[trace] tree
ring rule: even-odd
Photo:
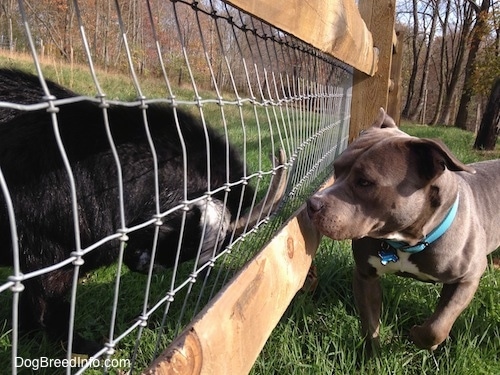
[[[443,105],[443,100],[445,92],[446,84],[446,73],[444,67],[444,63],[446,55],[447,41],[447,27],[451,9],[451,1],[447,1],[444,19],[440,19],[441,26],[442,32],[440,48],[440,55],[438,58],[439,63],[436,70],[437,74],[438,88],[438,95],[437,99],[435,112],[430,124],[433,125],[437,124]]]
[[[4,30],[2,26],[0,29],[0,33],[6,33],[8,38],[9,47],[9,51],[14,51],[14,42],[13,19],[13,15],[15,14],[13,10],[14,8],[14,0],[2,0],[0,3],[0,25],[7,25],[7,30]],[[5,21],[2,19],[5,18]]]
[[[452,38],[452,40],[456,40],[456,36],[458,33],[458,40],[453,51],[452,65],[447,74],[447,84],[445,96],[439,122],[448,125],[452,122],[452,111],[456,94],[463,71],[463,64],[466,54],[466,45],[471,31],[473,19],[473,12],[468,1],[463,6],[463,10],[462,14],[458,14],[458,8],[456,15],[462,17],[461,25]]]
[[[432,123],[440,122],[448,125],[453,120],[457,93],[461,88],[464,63],[467,53],[466,46],[469,40],[474,18],[473,10],[468,0],[442,1],[433,0],[419,1],[399,1],[398,10],[398,22],[413,31],[408,34],[410,38],[408,46],[411,68],[411,74],[408,78],[406,103],[402,112],[403,117],[409,118],[411,114],[419,115],[423,102],[419,99],[425,95],[425,89],[429,82],[434,82],[439,84],[430,86],[427,106],[430,112],[434,112]]]
[[[491,10],[489,19],[491,32],[486,36],[476,59],[474,71],[471,81],[471,85],[474,89],[474,94],[485,98],[485,104],[495,80],[500,76],[500,2],[491,8]]]
[[[431,14],[431,23],[430,32],[428,37],[427,48],[424,61],[422,70],[423,70],[421,81],[420,90],[416,107],[411,117],[412,120],[416,120],[420,114],[424,105],[427,90],[428,82],[429,71],[434,39],[437,25],[438,16],[439,12],[438,11],[440,3],[440,0],[434,0],[432,5],[430,3],[430,8],[434,9]]]
[[[482,120],[474,145],[474,149],[489,150],[494,150],[500,128],[500,78],[498,78],[492,87],[488,102]]]
[[[464,88],[462,92],[459,108],[455,122],[456,126],[463,129],[467,129],[468,107],[473,94],[473,89],[471,83],[472,77],[474,73],[476,58],[482,41],[488,32],[487,22],[488,14],[491,4],[491,0],[483,0],[480,7],[471,0],[469,2],[476,14],[476,21],[473,27],[471,41],[465,71],[465,79]]]
[[[414,88],[416,80],[418,69],[418,63],[421,47],[418,46],[419,28],[419,18],[417,6],[418,2],[414,0],[413,1],[412,11],[413,19],[412,49],[413,61],[412,70],[408,87],[406,103],[402,113],[403,117],[409,117],[412,101],[414,94]]]

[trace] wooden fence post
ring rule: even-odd
[[[372,124],[377,114],[380,107],[387,109],[388,105],[388,91],[390,80],[391,67],[393,50],[393,38],[395,19],[395,0],[359,0],[358,4],[360,13],[368,29],[372,34],[374,46],[378,49],[378,69],[374,75],[370,76],[355,69],[354,75],[349,142],[359,135],[360,131],[366,128]]]
[[[389,90],[388,99],[387,112],[394,120],[399,127],[401,116],[401,80],[402,64],[403,42],[404,33],[396,30],[395,35],[392,58],[390,82],[391,82]]]

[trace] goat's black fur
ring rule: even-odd
[[[63,261],[76,249],[69,179],[56,143],[51,115],[46,110],[20,111],[0,108],[0,165],[12,198],[16,217],[21,270],[26,273]],[[88,100],[58,106],[57,121],[62,140],[75,178],[81,243],[84,248],[120,229],[120,217],[117,169],[105,131],[103,110],[98,104]],[[198,119],[187,113],[165,105],[149,105],[146,111],[148,124],[158,156],[160,211],[165,212],[183,201],[184,174],[181,144],[175,121],[177,117],[187,151],[187,199],[202,196],[207,190],[207,133],[210,146],[210,189],[218,188],[226,184],[226,152],[229,152],[229,182],[239,181],[244,173],[243,165],[233,147],[228,147],[224,139],[211,128],[205,130]],[[147,140],[142,110],[137,107],[111,105],[107,110],[111,132],[119,157],[123,175],[125,219],[127,229],[150,219],[155,215],[154,165],[151,148]],[[41,326],[53,337],[64,337],[67,333],[68,307],[64,299],[72,283],[73,266],[69,266],[23,282],[27,288],[21,295],[21,317],[26,329]],[[219,202],[221,221],[225,222],[221,239],[203,245],[200,259],[207,261],[224,240],[231,223],[235,221],[242,193],[242,210],[249,209],[254,192],[251,186],[235,185],[226,196],[224,190],[213,196],[213,201]],[[0,69],[0,85],[9,89],[0,89],[0,100],[26,104],[38,102],[43,95],[37,77],[17,71]],[[155,263],[166,266],[173,266],[179,240],[182,209],[163,217]],[[144,229],[129,233],[124,260],[130,269],[144,271],[143,256],[151,251],[154,225]],[[196,258],[201,238],[201,221],[203,208],[203,204],[190,206],[187,212],[180,261]],[[105,244],[85,255],[81,271],[85,272],[114,262],[118,255],[118,239]],[[3,243],[0,255],[0,265],[12,265],[11,237],[5,203],[0,197],[0,237]],[[50,92],[58,98],[75,96],[76,94],[48,81]],[[95,349],[79,336],[75,336],[74,347],[75,352],[90,352]],[[222,209],[222,203],[226,198],[226,210]]]

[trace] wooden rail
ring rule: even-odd
[[[301,209],[266,247],[237,274],[227,286],[220,291],[217,295],[169,347],[143,374],[168,375],[172,374],[187,375],[210,374],[247,374],[257,358],[272,330],[276,326],[295,294],[303,285],[321,237],[309,220],[305,209]]]
[[[372,37],[359,13],[358,8],[353,0],[271,0],[229,0],[227,2],[308,43],[322,51],[331,55],[362,72],[369,75],[373,75],[377,69],[378,56],[374,48]]]

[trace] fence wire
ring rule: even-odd
[[[146,368],[204,306],[272,236],[280,226],[331,173],[332,161],[347,145],[352,79],[352,69],[291,36],[221,1],[71,1],[63,9],[54,7],[57,1],[20,1],[8,13],[16,43],[2,43],[10,48],[0,51],[0,132],[0,233],[3,244],[0,273],[0,357],[14,375],[28,369],[46,373],[131,373]],[[286,189],[278,210],[258,203],[272,200],[271,187],[285,175]],[[46,37],[62,18],[68,38],[66,48]],[[90,354],[75,356],[74,338],[81,336],[98,346]],[[6,78],[13,67],[36,73],[35,83],[14,73],[13,81]],[[260,210],[254,224],[247,220],[238,231],[234,226],[247,211]],[[103,136],[96,157],[91,138],[95,131]],[[231,167],[237,154],[243,163],[236,179]],[[147,176],[147,188],[137,191],[134,181]],[[23,318],[35,314],[35,327],[23,327]],[[141,128],[141,142],[123,140]],[[140,153],[146,153],[148,165],[137,165]],[[64,337],[51,337],[50,330],[58,326]],[[176,143],[175,156],[164,144]],[[83,191],[89,180],[93,189]],[[275,158],[283,150],[285,160]],[[232,204],[232,216],[225,215]],[[194,128],[185,122],[196,121]],[[67,135],[80,129],[73,138]],[[160,262],[169,252],[168,261]],[[126,263],[131,256],[136,263]]]

